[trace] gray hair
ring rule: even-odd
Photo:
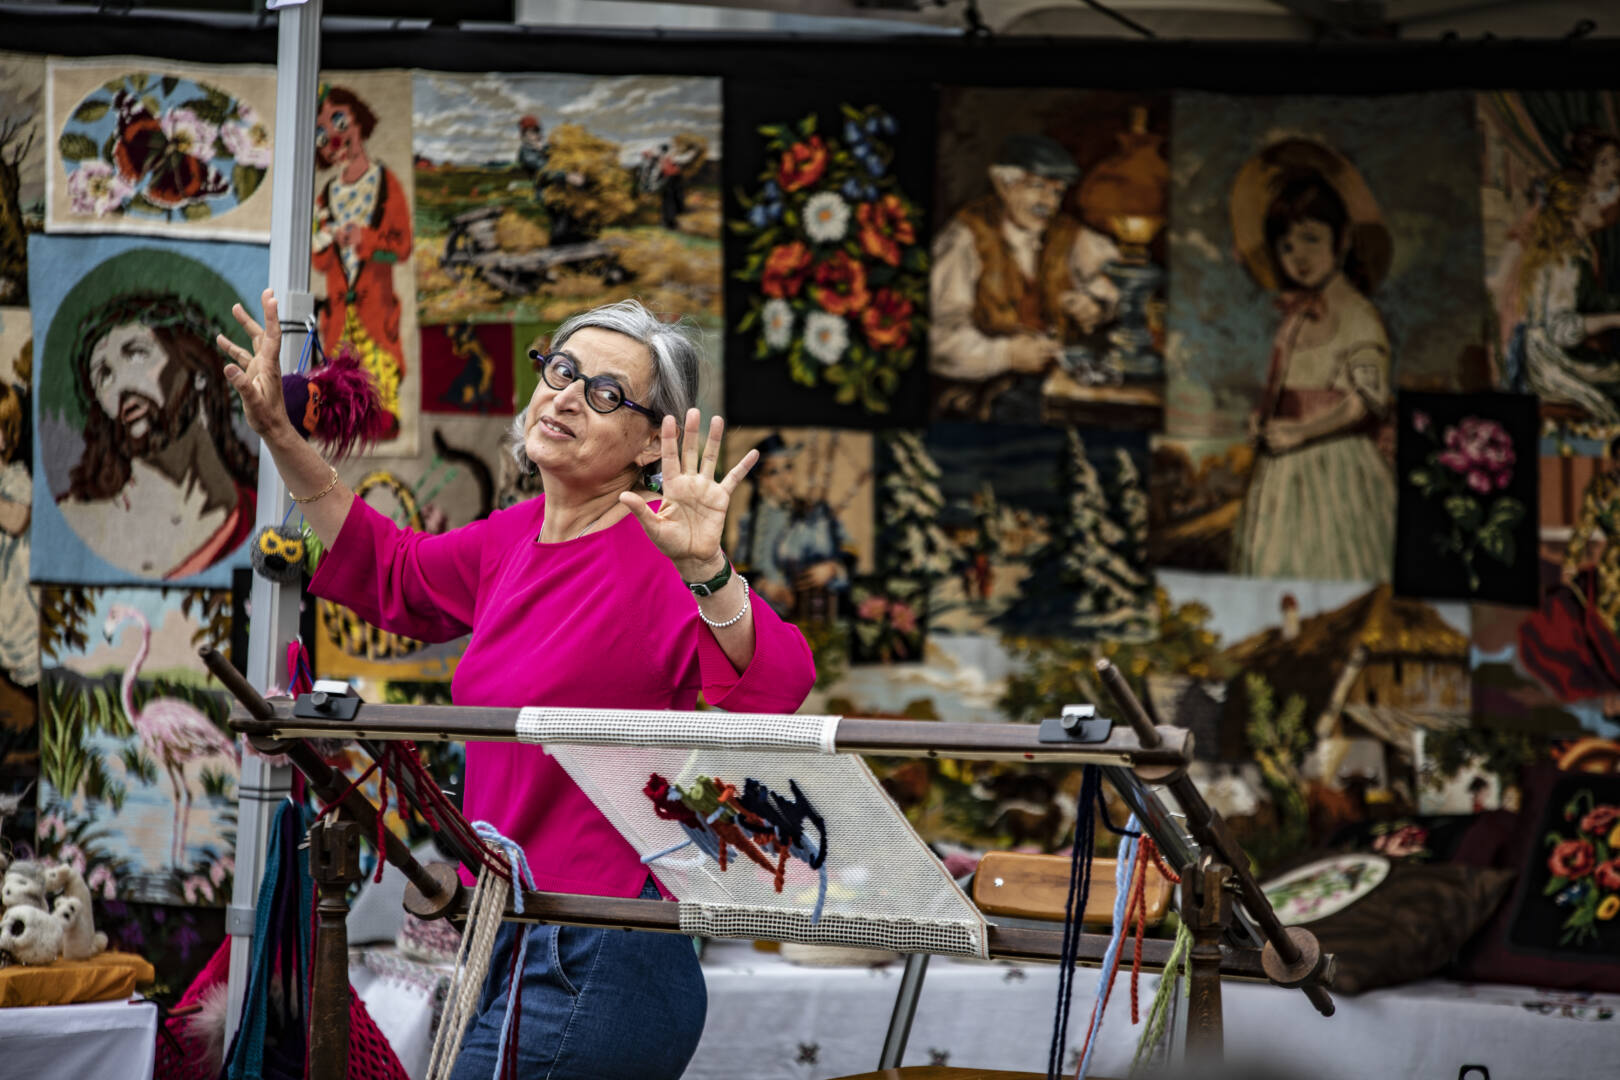
[[[636,298],[608,304],[574,315],[562,323],[551,337],[550,350],[558,352],[577,331],[588,328],[599,328],[624,335],[646,346],[652,359],[652,382],[641,403],[656,416],[673,415],[680,424],[688,410],[698,405],[700,373],[705,361],[701,327],[685,316],[673,323],[662,321]],[[524,449],[526,403],[515,415],[509,438],[509,449],[521,470],[532,467]],[[643,471],[649,478],[660,466],[655,462]]]

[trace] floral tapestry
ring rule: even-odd
[[[1536,398],[1527,395],[1402,392],[1398,401],[1396,590],[1404,595],[1478,600],[1529,607],[1536,605],[1539,589],[1537,564],[1538,418]]]
[[[818,89],[726,83],[726,236],[728,339],[727,399],[730,419],[750,423],[823,424],[866,427],[918,423],[925,413],[928,266],[927,197],[933,124],[929,99],[849,92],[834,96]]]
[[[128,232],[261,241],[269,239],[272,148],[275,114],[274,72],[271,68],[243,66],[200,67],[132,58],[118,62],[51,60],[48,70],[47,93],[50,133],[46,140],[47,230],[51,232]]]
[[[1605,955],[1612,961],[1620,958],[1620,826],[1620,776],[1573,773],[1562,778],[1552,790],[1524,873],[1527,879],[1507,938],[1512,946],[1540,951],[1577,953],[1590,960]]]

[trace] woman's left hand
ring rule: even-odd
[[[724,423],[719,415],[712,418],[700,460],[698,452],[699,412],[694,408],[686,414],[682,460],[677,460],[676,419],[666,415],[661,426],[662,464],[662,504],[655,514],[643,497],[630,491],[620,495],[620,499],[637,517],[650,539],[675,563],[685,581],[701,581],[718,573],[723,565],[720,544],[731,495],[759,458],[753,449],[719,481],[713,475],[719,456]]]

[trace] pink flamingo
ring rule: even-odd
[[[140,739],[144,749],[161,762],[168,774],[174,795],[175,817],[171,843],[170,862],[173,869],[180,870],[193,794],[185,779],[185,766],[194,758],[220,754],[240,761],[239,752],[234,742],[218,729],[209,718],[190,704],[174,698],[158,698],[149,701],[137,712],[134,702],[135,682],[149,651],[151,631],[149,622],[138,610],[128,605],[114,604],[110,608],[103,632],[110,643],[123,623],[133,621],[140,627],[142,638],[139,649],[122,676],[121,697],[124,713]]]

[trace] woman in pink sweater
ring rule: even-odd
[[[546,494],[440,536],[399,529],[355,495],[289,423],[281,397],[279,322],[274,295],[265,290],[263,328],[238,305],[232,312],[253,337],[253,353],[218,338],[233,361],[224,371],[309,524],[328,549],[310,588],[385,630],[435,642],[472,634],[451,686],[456,704],[691,710],[700,690],[708,704],[740,711],[794,712],[814,682],[814,663],[803,636],[753,599],[719,547],[730,496],[758,458],[752,451],[722,479],[714,479],[724,422],[714,416],[701,455],[696,399],[701,348],[681,327],[661,323],[635,300],[608,305],[571,318],[554,334],[535,394],[513,425],[514,454],[541,476]],[[519,933],[529,933],[519,1019],[518,1075],[553,1078],[678,1077],[696,1047],[705,1011],[704,985],[691,944],[677,935],[507,924],[501,929],[478,1016],[467,1034],[455,1073],[457,1080],[492,1075],[501,1037],[509,969]],[[523,845],[539,889],[621,897],[659,895],[637,854],[542,748],[506,743],[470,743],[463,811]],[[649,480],[661,469],[663,498],[649,503]]]

